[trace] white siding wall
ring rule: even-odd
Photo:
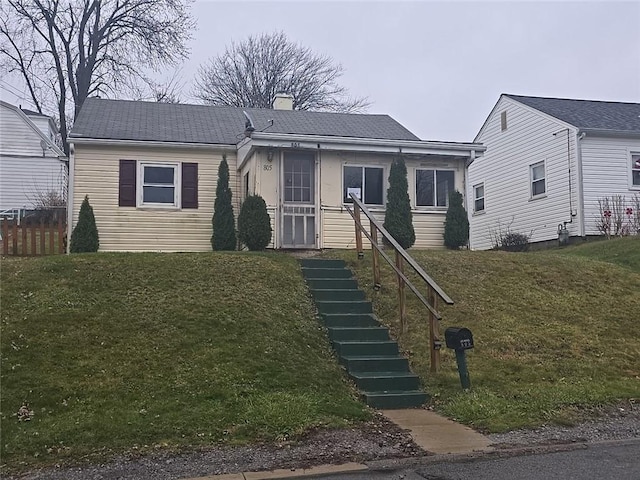
[[[472,249],[490,249],[493,245],[493,237],[501,230],[532,235],[531,242],[557,239],[557,225],[570,220],[569,169],[567,146],[567,131],[562,131],[567,125],[504,97],[498,103],[476,141],[485,145],[487,149],[483,157],[476,159],[469,169],[467,188],[471,224],[470,243]],[[545,160],[546,194],[543,198],[530,199],[530,165]],[[575,144],[576,133],[573,128],[570,134],[572,191],[571,202],[573,212],[577,214],[579,194]],[[473,215],[473,186],[484,182],[485,196],[485,212]],[[573,222],[567,226],[571,235],[580,235],[578,216],[573,217]],[[501,115],[503,111],[507,111],[507,129],[501,132]]]
[[[56,156],[52,156],[51,151],[46,151],[44,156],[40,143],[41,138],[28,122],[13,109],[0,105],[0,210],[26,207],[31,209],[36,192],[45,192],[53,190],[61,193],[64,187],[64,164]]]
[[[77,223],[79,209],[85,195],[89,196],[90,203],[93,208],[100,239],[100,251],[211,251],[212,219],[218,168],[222,158],[222,152],[212,149],[198,149],[162,147],[154,148],[91,147],[84,145],[76,145],[75,152],[73,207],[73,226]],[[198,209],[166,209],[127,207],[118,207],[119,175],[119,159],[125,159],[163,163],[190,162],[198,163]],[[236,189],[236,153],[227,153],[227,160],[230,166],[230,187],[232,188],[236,218],[239,195]]]
[[[587,136],[580,142],[583,170],[585,220],[585,235],[600,235],[596,227],[596,221],[600,214],[599,212],[598,199],[615,195],[622,195],[629,202],[634,195],[640,195],[640,187],[632,187],[631,182],[631,163],[630,152],[640,152],[640,139],[602,138]]]

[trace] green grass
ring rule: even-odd
[[[574,246],[564,249],[558,250],[559,253],[617,264],[631,269],[636,272],[640,272],[640,237],[636,236],[613,238],[610,240],[603,240],[593,241],[580,245]]]
[[[2,260],[1,413],[2,437],[0,451],[4,470],[11,471],[65,461],[98,461],[120,452],[279,440],[294,437],[319,426],[340,427],[368,418],[370,412],[360,404],[332,357],[329,344],[316,319],[295,259],[281,254],[212,253],[208,254],[100,254]],[[31,421],[18,421],[16,414],[25,400],[34,414]]]
[[[63,462],[100,461],[118,453],[279,440],[297,436],[317,427],[341,427],[369,418],[369,411],[359,402],[331,354],[326,336],[313,318],[313,309],[295,259],[281,254],[212,253],[208,254],[105,254],[3,259],[1,267],[1,455],[4,472]],[[449,251],[412,251],[413,255],[455,300],[454,306],[443,307],[442,333],[447,326],[467,326],[473,331],[477,347],[468,353],[472,392],[461,392],[453,352],[444,349],[441,374],[430,375],[426,313],[408,291],[410,332],[400,337],[401,346],[424,381],[438,411],[480,429],[499,431],[551,422],[570,423],[594,406],[640,397],[640,337],[638,327],[640,276],[638,239],[623,239],[556,250],[524,253]],[[396,283],[390,267],[385,268],[382,291],[371,290],[370,253],[359,263],[354,250],[328,253],[348,260],[365,291],[373,297],[376,311],[398,337]],[[31,421],[19,421],[16,414],[25,400],[34,414]]]
[[[546,422],[572,423],[592,407],[640,397],[640,295],[640,269],[623,260],[627,251],[631,258],[637,257],[640,241],[609,241],[607,247],[595,244],[571,249],[523,253],[452,251],[411,251],[412,255],[453,299],[456,304],[439,308],[443,316],[441,335],[448,326],[463,326],[472,329],[476,347],[467,354],[472,386],[471,393],[462,393],[452,350],[442,349],[442,369],[438,375],[429,374],[429,337],[426,310],[407,288],[409,332],[400,336],[395,275],[384,261],[382,290],[373,292],[370,251],[360,263],[354,251],[330,252],[329,256],[343,257],[355,271],[360,284],[374,302],[374,309],[389,326],[433,397],[436,410],[475,427],[494,432],[539,425]]]

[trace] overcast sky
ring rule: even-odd
[[[191,47],[191,59],[184,65],[182,75],[188,93],[198,66],[208,58],[222,52],[230,41],[242,41],[246,36],[282,30],[294,41],[331,57],[346,69],[341,81],[354,96],[367,96],[371,104],[368,113],[387,113],[424,140],[472,141],[501,93],[601,100],[640,102],[640,1],[626,2],[430,2],[371,1],[333,2],[326,1],[260,2],[199,0],[194,3],[193,12],[198,24]],[[196,102],[187,92],[183,100]]]

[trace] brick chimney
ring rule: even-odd
[[[293,96],[286,93],[277,93],[274,100],[273,105],[273,109],[278,110],[293,110]]]

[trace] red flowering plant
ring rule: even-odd
[[[613,236],[623,236],[640,234],[640,195],[636,194],[631,200],[631,206],[629,206],[625,197],[621,195],[615,195],[598,199],[599,214],[596,218],[596,226],[599,232],[600,232],[609,238]]]

